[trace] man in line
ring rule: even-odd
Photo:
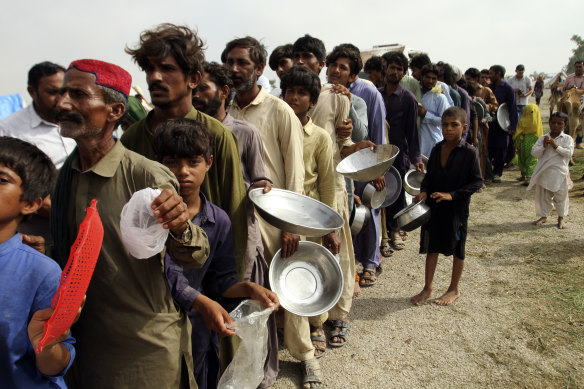
[[[439,71],[436,66],[432,64],[427,64],[421,70],[422,90],[423,94],[422,99],[422,105],[418,111],[418,115],[422,118],[422,122],[420,132],[420,150],[422,154],[428,157],[434,145],[443,139],[441,125],[441,119],[443,112],[451,106],[446,97],[447,93],[442,93],[442,89],[437,84]]]
[[[193,99],[193,107],[215,118],[231,129],[238,139],[242,170],[246,188],[264,187],[268,180],[265,170],[264,152],[262,140],[259,131],[253,124],[233,118],[226,110],[231,100],[231,96],[234,86],[228,70],[223,66],[216,63],[205,63],[201,81],[194,90]],[[247,204],[248,228],[248,238],[244,281],[251,281],[265,287],[269,286],[268,275],[268,266],[264,256],[264,251],[257,218],[256,219],[253,206],[249,200]],[[262,387],[268,387],[274,383],[278,373],[278,349],[275,316],[271,315],[269,321],[269,336],[268,355]]]
[[[487,106],[490,113],[495,113],[498,107],[498,103],[491,89],[484,86],[480,83],[481,73],[478,69],[471,67],[465,71],[464,75],[467,82],[474,81],[476,84],[476,97],[480,98],[484,101]]]
[[[515,76],[510,77],[507,81],[513,88],[516,95],[516,103],[518,115],[518,120],[520,120],[523,113],[525,107],[528,103],[528,97],[532,94],[533,90],[533,86],[532,81],[530,77],[525,77],[524,74],[525,69],[524,65],[520,64],[516,66],[515,72]]]
[[[74,140],[61,136],[59,127],[55,119],[56,111],[56,105],[63,80],[65,70],[62,66],[49,62],[43,62],[33,66],[28,72],[28,85],[27,89],[32,99],[32,103],[24,109],[16,112],[0,121],[0,136],[8,136],[18,138],[35,145],[49,156],[56,167],[60,169],[68,155],[72,152],[76,145]],[[18,227],[18,231],[23,234],[43,237],[48,256],[53,243],[50,233],[49,216],[51,204],[50,195],[46,197],[41,208],[27,220],[23,221]]]
[[[414,78],[419,81],[420,84],[422,84],[422,69],[424,66],[432,64],[431,60],[427,54],[419,54],[412,57],[409,64],[412,76]],[[445,96],[448,102],[449,106],[454,106],[454,102],[450,94],[450,87],[443,82],[437,80],[437,82],[441,87],[442,92]],[[422,90],[422,96],[424,93]],[[416,92],[412,91],[414,94]]]
[[[403,178],[412,163],[421,172],[424,168],[420,153],[420,146],[417,127],[418,104],[414,95],[399,83],[407,71],[408,65],[408,60],[402,53],[390,52],[382,56],[385,67],[385,87],[382,93],[387,113],[386,119],[389,124],[389,143],[397,146],[400,152],[393,164]],[[400,235],[399,227],[393,217],[406,206],[404,189],[402,188],[400,195],[396,201],[386,209],[386,224],[394,248],[401,249],[405,247]]]
[[[489,76],[491,83],[491,87],[499,105],[506,103],[509,113],[510,126],[506,132],[500,126],[497,120],[491,121],[488,137],[488,153],[493,165],[494,183],[500,183],[509,143],[518,123],[518,112],[516,107],[515,92],[512,86],[504,80],[505,72],[505,68],[500,65],[492,65],[489,70]]]
[[[104,230],[103,245],[87,293],[83,312],[73,329],[77,342],[77,357],[67,377],[69,388],[119,388],[136,387],[149,388],[172,387],[183,388],[196,387],[192,373],[192,358],[189,345],[189,328],[186,315],[177,309],[166,283],[162,263],[162,252],[141,261],[130,255],[121,238],[120,215],[122,208],[136,191],[149,187],[160,188],[162,192],[151,205],[158,222],[171,233],[167,241],[167,252],[183,266],[200,268],[209,254],[209,245],[204,233],[190,222],[186,205],[177,193],[179,183],[167,168],[128,150],[111,135],[124,114],[131,85],[131,75],[118,66],[95,60],[80,60],[72,63],[66,73],[57,104],[57,117],[63,136],[75,139],[78,148],[66,161],[61,169],[55,190],[51,212],[52,230],[55,240],[54,258],[61,266],[65,265],[70,249],[91,199],[96,199]]]
[[[378,88],[384,87],[384,78],[382,61],[381,57],[377,56],[372,56],[366,61],[364,66],[364,70],[367,74],[370,81]]]
[[[281,79],[282,75],[293,66],[292,51],[292,44],[285,44],[287,45],[282,45],[275,48],[270,55],[268,62],[269,65],[272,70],[275,71],[279,79]],[[280,97],[281,93],[280,87],[272,89],[271,94],[277,97]]]
[[[246,191],[243,179],[236,137],[232,132],[215,119],[195,109],[192,105],[192,92],[200,81],[204,55],[202,50],[203,42],[196,34],[186,26],[177,26],[170,24],[162,24],[152,30],[146,30],[141,33],[139,46],[134,49],[126,48],[126,52],[132,56],[134,61],[146,72],[146,78],[154,108],[146,118],[134,124],[124,132],[121,141],[127,148],[153,160],[157,160],[155,141],[155,134],[157,126],[166,120],[184,117],[202,122],[209,130],[214,140],[213,152],[214,162],[201,186],[201,190],[209,200],[227,212],[232,222],[237,268],[236,274],[241,280],[244,273],[247,237]]]
[[[256,126],[263,142],[265,155],[265,169],[268,177],[276,188],[285,189],[303,194],[304,183],[303,136],[302,125],[290,107],[282,100],[270,94],[263,88],[257,85],[257,79],[263,72],[266,62],[267,53],[263,45],[252,36],[231,40],[224,50],[226,62],[236,94],[227,112],[236,119],[243,120]],[[305,318],[284,311],[284,339],[289,350],[293,357],[301,361],[303,365],[314,363],[314,352],[314,348],[310,340],[309,325]],[[288,257],[296,251],[300,237],[277,229],[263,220],[258,220],[266,258],[270,261],[280,248],[283,257]],[[319,370],[317,362],[313,368]]]

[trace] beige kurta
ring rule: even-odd
[[[300,122],[290,107],[282,100],[269,94],[262,88],[259,93],[251,103],[245,107],[240,108],[235,99],[229,108],[229,114],[237,119],[246,121],[256,126],[260,133],[263,142],[267,177],[273,182],[275,188],[286,189],[303,194],[304,180],[303,143],[303,130]],[[265,258],[269,263],[281,245],[281,231],[265,222],[260,216],[260,230],[264,247]]]
[[[78,154],[73,154],[71,192],[66,221],[69,226],[70,241],[74,241],[78,228],[92,199],[98,199],[97,208],[104,227],[103,244],[92,279],[86,294],[87,300],[79,320],[73,327],[72,332],[76,339],[77,356],[66,380],[70,388],[171,388],[188,387],[189,383],[184,381],[184,377],[190,377],[190,387],[197,387],[192,374],[181,371],[185,365],[191,373],[193,365],[190,348],[190,324],[185,314],[179,310],[172,297],[165,279],[162,253],[147,259],[134,259],[121,241],[120,212],[134,192],[149,187],[178,189],[178,182],[167,168],[126,149],[118,142],[95,166],[81,173]],[[193,250],[176,250],[176,246],[167,246],[170,254],[184,264],[189,263],[200,267],[206,258],[192,257]],[[208,250],[207,237],[201,229],[192,225],[194,240],[190,242],[190,246],[203,245]]]
[[[315,125],[310,119],[304,127],[304,140],[303,149],[305,173],[304,191],[306,195],[320,201],[334,209],[337,209],[335,190],[335,172],[333,164],[333,144],[327,132],[323,129]]]

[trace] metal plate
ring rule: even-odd
[[[391,166],[391,168],[384,174],[386,186],[386,196],[384,201],[381,207],[385,208],[386,207],[394,203],[398,199],[402,189],[402,180],[400,175],[398,171],[395,167]]]
[[[508,132],[510,125],[509,113],[509,109],[506,103],[502,103],[499,107],[497,111],[497,120],[500,127],[503,131]]]
[[[356,181],[363,182],[371,181],[382,176],[392,165],[399,152],[398,146],[387,144],[385,145],[377,145],[373,151],[368,148],[363,149],[356,152],[343,159],[336,167],[336,171],[341,174]]]
[[[365,187],[361,197],[363,203],[373,209],[379,209],[384,202],[387,194],[387,187],[380,191],[376,191],[375,187],[372,183],[368,183]]]
[[[271,262],[269,272],[269,279],[271,288],[278,296],[281,305],[290,312],[302,316],[316,316],[329,311],[337,303],[341,296],[344,283],[340,265],[330,251],[317,243],[306,241],[300,241],[298,251],[289,258],[281,258],[281,249],[276,253]]]
[[[420,189],[422,181],[425,175],[425,171],[424,173],[417,172],[415,169],[411,169],[404,175],[403,183],[405,191],[411,195],[415,196],[420,193]]]
[[[479,101],[473,100],[472,103],[477,115],[477,119],[479,123],[483,123],[482,122],[485,117],[486,112],[483,106]]]
[[[264,195],[262,187],[249,192],[249,197],[261,217],[270,224],[284,231],[295,234],[313,237],[319,237],[341,228],[344,223],[343,217],[337,212],[325,204],[309,197],[291,191],[274,188],[269,192]]]

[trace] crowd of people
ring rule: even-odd
[[[151,103],[141,95],[131,96],[131,75],[117,65],[93,59],[75,60],[67,68],[48,62],[37,64],[29,71],[28,88],[34,103],[0,122],[0,196],[5,203],[0,231],[0,292],[11,313],[3,317],[0,375],[8,387],[134,388],[216,388],[221,374],[238,348],[228,312],[243,298],[251,298],[275,309],[268,322],[268,349],[261,388],[270,388],[278,377],[278,347],[284,345],[300,363],[304,388],[320,388],[324,386],[319,360],[330,347],[343,347],[349,340],[351,306],[361,287],[373,287],[382,271],[382,261],[405,247],[407,236],[393,217],[407,205],[404,188],[389,207],[371,210],[372,222],[354,237],[350,229],[351,213],[369,183],[350,181],[334,170],[340,160],[362,149],[390,143],[400,149],[393,165],[402,177],[411,169],[426,173],[415,201],[424,201],[432,209],[431,221],[422,227],[420,253],[426,253],[425,288],[410,300],[416,305],[424,304],[431,295],[433,277],[439,253],[453,257],[452,282],[445,293],[433,301],[448,306],[459,297],[458,285],[463,269],[470,197],[487,182],[500,183],[503,169],[517,151],[523,181],[536,189],[536,225],[545,222],[553,204],[558,211],[558,228],[566,228],[569,180],[567,164],[574,151],[572,138],[564,134],[568,118],[556,112],[550,121],[551,134],[544,136],[538,106],[526,104],[534,89],[521,64],[508,82],[500,64],[481,71],[471,67],[463,73],[455,66],[419,54],[409,59],[399,51],[362,61],[358,47],[341,43],[328,52],[320,39],[306,35],[269,53],[253,36],[228,41],[218,63],[205,61],[202,39],[189,27],[164,24],[141,33],[138,45],[125,50],[146,74]],[[344,218],[342,229],[313,240],[339,256],[344,283],[340,299],[330,311],[316,317],[302,317],[279,307],[278,296],[269,289],[268,265],[278,250],[285,259],[295,254],[301,238],[257,218],[246,193],[259,187],[267,194],[273,187],[304,194],[332,207]],[[96,198],[105,233],[100,255],[79,317],[73,328],[35,354],[44,322],[52,315],[51,302],[80,224],[91,200]],[[164,251],[138,261],[124,245],[120,230],[120,211],[136,191],[145,188],[162,190],[151,206],[156,221],[170,232]],[[266,64],[280,77],[280,87],[269,91],[260,81]],[[493,117],[502,103],[507,103],[510,125],[504,129]],[[376,191],[387,190],[384,176],[371,181]],[[363,67],[370,80],[358,77]],[[328,84],[319,81],[324,68]]]

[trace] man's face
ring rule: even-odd
[[[479,81],[479,77],[475,78],[467,74],[464,75],[466,83],[472,82],[476,82],[478,83]]]
[[[432,72],[426,72],[422,77],[422,84],[423,88],[427,91],[432,89],[436,85],[437,81],[437,74],[436,74]]]
[[[52,75],[41,77],[39,81],[36,89],[29,86],[28,90],[34,102],[34,107],[38,114],[44,119],[53,122],[55,121],[56,110],[56,106],[59,96],[59,92],[63,84],[64,72],[60,71]]]
[[[374,83],[377,86],[381,86],[383,83],[383,75],[381,71],[377,70],[368,70],[366,72],[370,81]]]
[[[516,75],[517,79],[519,79],[523,78],[524,73],[524,69],[520,70],[516,69]]]
[[[499,73],[495,72],[495,70],[491,68],[490,70],[489,68],[489,77],[490,81],[496,84],[500,79],[500,77]]]
[[[186,99],[191,99],[192,90],[196,87],[196,82],[193,77],[186,77],[176,61],[172,53],[160,60],[149,58],[149,67],[145,69],[147,82],[152,102],[156,107],[165,108],[174,106]]]
[[[220,96],[219,89],[215,83],[209,79],[209,73],[204,73],[203,77],[193,92],[192,103],[195,108],[211,116],[215,116],[219,108],[223,104],[223,100]]]
[[[414,77],[416,80],[421,81],[422,77],[421,70],[422,69],[414,66],[410,66],[412,77]]]
[[[293,52],[293,59],[294,65],[300,65],[304,66],[308,68],[318,75],[324,66],[324,61],[319,61],[315,55],[311,52],[303,51]]]
[[[481,73],[480,78],[480,84],[484,86],[489,86],[491,82],[490,73],[489,71],[489,74]]]
[[[263,73],[263,66],[256,66],[250,57],[248,48],[238,47],[234,47],[227,55],[227,68],[229,69],[232,80],[233,80],[235,89],[237,93],[243,93],[252,89],[256,84],[258,77]]]
[[[102,132],[108,121],[108,116],[111,112],[110,105],[105,103],[102,88],[96,84],[96,79],[95,75],[72,68],[65,73],[63,85],[60,91],[60,96],[57,103],[57,112],[56,119],[61,127],[61,135],[75,139],[94,136]]]
[[[584,73],[584,65],[581,61],[580,63],[575,64],[575,74],[576,76],[581,77]]]
[[[207,163],[202,155],[201,155],[190,158],[180,158],[173,156],[167,156],[163,157],[162,162],[176,177],[179,182],[180,188],[180,195],[186,197],[198,191],[204,179],[207,172],[212,164],[212,157],[210,157],[210,161]]]
[[[404,76],[406,69],[401,65],[392,61],[386,68],[386,72],[385,79],[386,83],[394,85],[398,84]]]
[[[349,59],[345,57],[339,57],[328,65],[326,73],[329,83],[334,84],[340,84],[347,87],[351,83],[356,80],[356,75],[351,75],[351,64]]]
[[[292,58],[286,57],[281,57],[278,62],[276,72],[277,76],[281,79],[282,75],[288,70],[292,68],[294,64]]]

